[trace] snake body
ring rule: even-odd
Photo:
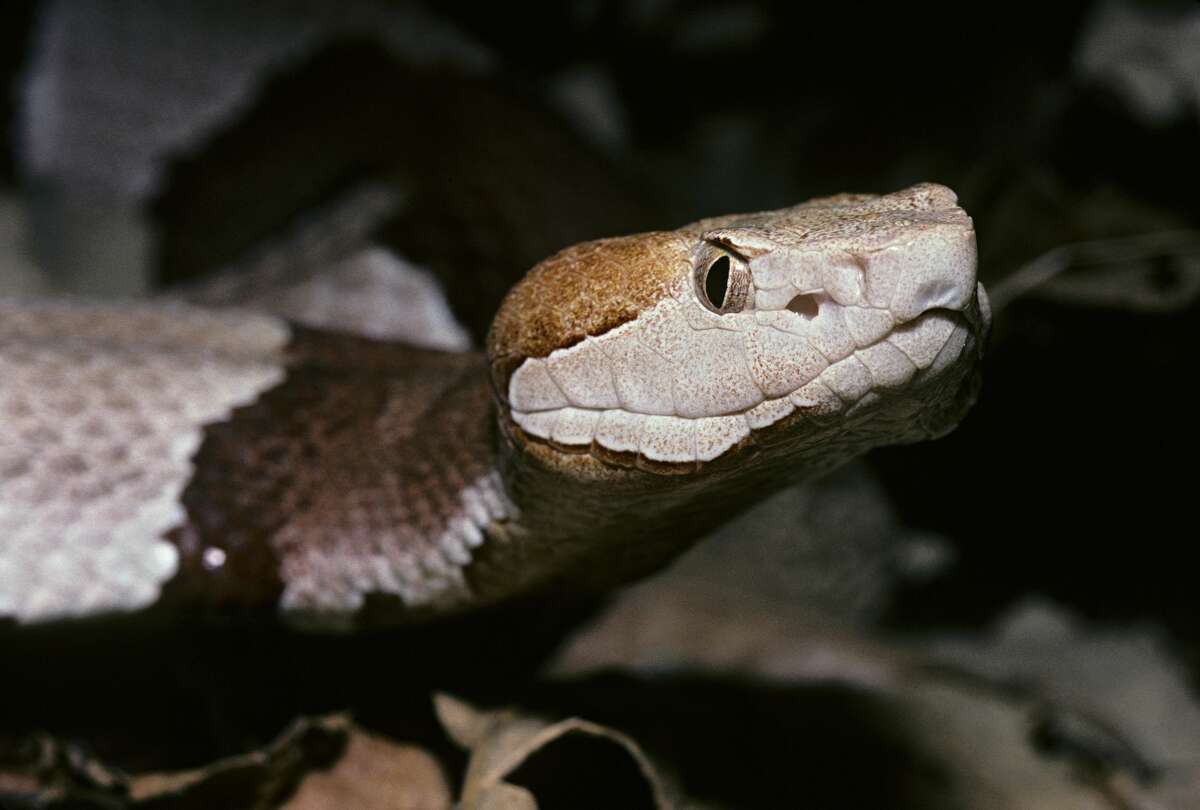
[[[986,296],[976,281],[973,225],[948,188],[925,183],[887,196],[839,195],[776,211],[703,220],[678,229],[576,244],[543,261],[511,290],[493,321],[486,352],[443,352],[307,328],[262,313],[162,304],[0,301],[0,617],[22,624],[203,605],[271,607],[294,619],[336,628],[420,618],[477,608],[532,592],[597,591],[655,570],[709,529],[782,486],[827,470],[874,446],[937,437],[954,427],[976,395],[980,351],[989,318]]]

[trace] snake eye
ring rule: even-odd
[[[741,311],[745,306],[750,284],[750,273],[745,261],[739,257],[713,247],[704,251],[696,267],[696,292],[702,304],[710,310],[718,314],[723,314]]]
[[[721,256],[710,265],[705,276],[704,289],[710,305],[719,310],[723,307],[728,289],[730,260],[728,256]]]

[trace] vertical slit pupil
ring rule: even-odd
[[[710,265],[705,278],[705,293],[714,308],[721,309],[724,305],[728,287],[730,267],[730,261],[728,256],[722,256]]]

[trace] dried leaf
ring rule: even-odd
[[[131,778],[126,787],[131,807],[159,810],[183,810],[187,808],[233,807],[262,808],[278,807],[307,773],[315,769],[327,767],[343,755],[352,726],[348,718],[336,715],[322,718],[297,720],[276,740],[264,749],[220,760],[205,767],[188,771],[144,774]]]
[[[998,685],[1017,684],[1021,692],[1039,702],[1043,736],[1050,747],[1087,761],[1091,769],[1110,776],[1127,806],[1140,807],[1152,797],[1164,809],[1200,807],[1200,702],[1189,687],[1186,669],[1172,656],[1165,635],[1146,625],[1112,629],[1092,629],[1059,607],[1031,599],[1013,608],[986,639],[942,638],[926,644],[927,656]]]
[[[537,810],[537,802],[533,795],[525,788],[504,783],[499,783],[483,789],[476,794],[472,800],[466,801],[461,805],[462,810]]]
[[[645,808],[649,810],[670,810],[682,806],[662,776],[630,736],[576,717],[553,722],[511,710],[481,711],[446,694],[434,696],[437,715],[452,738],[471,751],[460,799],[463,810],[536,810],[538,806],[585,808]]]
[[[285,810],[325,810],[349,808],[356,810],[450,810],[452,800],[449,787],[437,762],[430,754],[415,746],[398,744],[354,729],[350,734],[344,752],[336,764],[327,771],[313,773],[306,777],[293,797],[283,806]]]
[[[892,643],[828,629],[805,619],[801,612],[772,611],[758,599],[730,599],[720,571],[682,578],[677,571],[630,589],[567,646],[551,672],[576,678],[601,669],[623,669],[661,678],[689,672],[718,676],[786,706],[787,696],[816,695],[829,684],[843,684],[861,695],[858,705],[827,708],[845,714],[840,727],[861,729],[861,741],[846,748],[846,780],[871,779],[873,766],[869,748],[885,740],[904,761],[920,762],[935,777],[898,786],[894,798],[897,807],[932,808],[1163,808],[1173,810],[1193,807],[1200,762],[1200,706],[1184,684],[1184,674],[1155,633],[1145,628],[1097,633],[1043,611],[1022,611],[991,639],[967,638],[957,641]],[[760,795],[794,795],[796,778],[807,778],[815,801],[837,804],[837,775],[812,776],[811,764],[800,758],[791,774],[752,769],[735,760],[723,764],[722,785],[750,787],[746,779],[761,780],[755,788]],[[592,706],[585,711],[652,742],[628,716],[605,715]],[[760,729],[763,747],[794,745],[769,724]],[[711,718],[711,746],[720,745],[723,725],[736,720]],[[687,764],[671,760],[683,784],[693,789]],[[666,714],[650,724],[674,727],[680,718]],[[835,720],[813,734],[844,734]],[[800,726],[779,715],[780,729]],[[707,737],[708,727],[691,729]]]
[[[197,769],[127,776],[83,756],[69,745],[46,739],[30,741],[20,762],[14,755],[0,756],[0,803],[22,801],[38,807],[135,808],[139,810],[183,810],[216,807],[293,810],[384,810],[451,810],[451,793],[436,759],[418,747],[388,741],[360,730],[345,716],[334,715],[297,721],[275,741],[263,749],[217,761]]]

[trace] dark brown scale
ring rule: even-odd
[[[298,330],[290,347],[287,377],[252,403],[235,410],[229,420],[208,426],[194,460],[195,474],[182,496],[189,522],[168,536],[181,551],[181,572],[163,589],[166,603],[206,603],[220,607],[269,607],[276,603],[283,589],[281,561],[315,547],[335,551],[340,558],[380,551],[394,555],[437,536],[456,509],[459,489],[486,471],[493,444],[491,406],[481,355],[444,353],[312,330]],[[204,562],[217,548],[225,556],[219,566]],[[428,418],[432,409],[448,415],[445,419]]]

